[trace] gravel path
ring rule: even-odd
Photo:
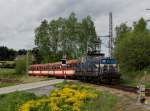
[[[38,88],[37,88],[26,90],[28,92],[33,93],[38,96],[42,96],[45,95],[49,96],[51,91],[54,89],[55,89],[57,88],[51,85],[50,86],[46,86]]]
[[[150,111],[150,106],[144,105],[137,102],[137,97],[138,95],[134,93],[127,92],[116,89],[106,87],[98,85],[91,85],[94,87],[98,90],[101,91],[107,91],[117,96],[118,96],[118,101],[119,101],[114,109],[114,111]],[[150,100],[150,98],[148,97],[146,98]]]
[[[50,80],[38,82],[32,83],[22,84],[14,86],[4,87],[5,88],[0,88],[0,94],[5,94],[17,91],[23,91],[33,89],[39,88],[52,85],[55,84],[60,83],[64,81],[63,79],[57,79],[53,80]]]

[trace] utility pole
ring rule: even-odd
[[[29,54],[27,50],[26,57],[26,74],[28,77],[28,71],[29,59]]]
[[[113,44],[113,23],[112,12],[110,12],[109,15],[109,54],[110,58],[112,58],[112,54]]]

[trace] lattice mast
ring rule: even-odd
[[[109,15],[109,57],[112,58],[112,54],[113,46],[113,21],[112,12],[110,12]]]

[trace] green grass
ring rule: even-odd
[[[13,86],[11,85],[16,85],[16,83],[0,83],[0,88],[4,87]]]
[[[14,61],[0,61],[0,63],[14,63]]]
[[[53,79],[55,78],[41,77],[31,77],[26,75],[20,74],[21,75],[17,74],[16,73],[15,69],[1,68],[0,69],[0,88],[3,87],[15,85],[22,83],[28,83],[41,81]]]
[[[135,87],[140,84],[145,84],[146,88],[150,88],[150,69],[147,68],[147,69],[140,71],[125,71],[121,72],[122,76],[122,80],[121,78],[120,82],[122,85],[133,86]],[[145,75],[145,70],[146,72],[146,76]],[[146,82],[145,79],[145,77],[146,78]]]
[[[18,80],[18,77],[15,73],[15,69],[1,68],[0,69],[0,79],[5,80],[9,80],[13,81],[14,79],[14,81]],[[12,85],[16,85],[16,83],[14,82],[4,81],[0,81],[0,88],[3,87],[11,86]]]
[[[90,91],[94,91],[95,93],[95,90],[98,95],[98,97],[96,99],[88,101],[85,101],[81,106],[81,107],[80,111],[112,111],[115,106],[115,105],[117,102],[117,97],[113,95],[108,92],[100,91],[102,92],[97,91],[93,88],[88,87],[84,87],[84,84],[79,83],[75,82],[65,82],[55,85],[59,88],[61,88],[65,85],[69,85],[74,84],[78,86],[77,89],[80,90],[85,90],[84,88],[90,92]],[[1,95],[0,96],[0,111],[18,111],[19,107],[24,103],[30,100],[34,100],[42,98],[46,98],[45,96],[43,97],[38,97],[31,93],[23,92],[16,92],[14,93],[7,94]],[[47,110],[43,110],[45,111],[49,111],[49,109],[45,109]],[[68,110],[63,110],[66,111],[70,111]],[[86,84],[85,86],[87,86]]]
[[[137,87],[140,83],[140,82],[136,80],[122,79],[120,80],[120,84],[130,86]],[[148,82],[146,83],[142,83],[140,84],[145,84],[146,88],[150,88],[150,83]]]
[[[98,95],[97,99],[93,100],[89,102],[86,102],[82,105],[81,110],[82,111],[112,111],[113,109],[113,108],[117,102],[117,97],[113,95],[108,92],[106,92],[102,91],[104,92],[99,92]]]
[[[32,99],[37,99],[38,97],[31,93],[23,92],[16,92],[14,93],[7,94],[1,95],[0,96],[0,111],[18,111],[18,110],[20,106],[21,105],[25,102]]]
[[[15,71],[15,69],[4,68],[0,68],[0,77],[9,77],[16,76]]]

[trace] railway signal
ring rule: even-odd
[[[144,71],[144,81],[142,77],[141,82],[139,86],[137,86],[138,90],[138,95],[139,93],[138,98],[138,103],[147,104],[148,105],[149,104],[150,106],[150,100],[147,100],[146,95],[146,88],[145,83],[146,85],[146,79],[147,71]]]

